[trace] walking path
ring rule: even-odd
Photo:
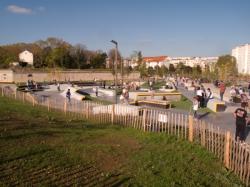
[[[235,119],[233,115],[233,113],[236,109],[236,108],[240,106],[240,104],[236,104],[233,106],[229,103],[226,101],[227,108],[225,112],[211,113],[200,113],[198,110],[198,113],[200,117],[200,119],[205,120],[205,121],[213,124],[221,129],[227,130],[231,132],[233,134],[235,134]],[[189,91],[182,87],[178,87],[178,91],[180,92],[186,97],[191,101],[194,95],[194,91]],[[217,96],[216,93],[217,93],[219,97],[219,91],[215,90],[218,88],[216,88],[211,84],[207,84],[203,86],[206,88],[210,88],[214,94],[215,98]],[[248,126],[246,130],[246,142],[250,143],[250,134],[249,136],[250,130],[250,126]],[[172,109],[170,110],[175,111],[186,114],[189,112],[187,111],[175,109]],[[225,93],[225,98],[229,97],[228,96],[228,92]]]

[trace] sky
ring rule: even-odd
[[[33,42],[41,39],[44,40],[49,37],[56,37],[64,40],[72,44],[82,44],[91,50],[103,50],[105,53],[115,46],[109,41],[114,40],[118,42],[118,47],[123,57],[128,57],[135,51],[142,51],[143,56],[155,56],[159,55],[176,56],[217,56],[231,53],[231,49],[238,45],[250,43],[250,0],[0,0],[0,45],[4,45],[21,42]]]

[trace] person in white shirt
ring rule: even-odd
[[[230,93],[231,98],[231,102],[234,103],[237,95],[236,90],[234,86],[232,86],[229,93]]]
[[[197,111],[198,111],[199,106],[198,97],[193,97],[193,103],[192,107],[193,113],[194,118],[197,119],[198,117]]]
[[[207,104],[211,98],[212,100],[213,98],[213,94],[210,88],[207,88],[206,99],[206,106]]]

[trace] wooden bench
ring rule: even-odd
[[[149,99],[151,100],[141,100],[137,101],[138,105],[141,106],[141,105],[148,106],[152,106],[156,107],[165,108],[165,109],[167,108],[171,108],[171,105],[169,101],[165,100],[155,100]]]
[[[223,101],[218,100],[220,99],[210,99],[207,104],[207,108],[208,108],[213,111],[216,112],[220,112],[225,111],[226,107],[225,102]]]

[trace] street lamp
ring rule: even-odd
[[[113,40],[111,40],[111,43],[115,44],[115,102],[117,105],[117,67],[118,59],[117,61],[118,55],[118,42],[117,42]]]

